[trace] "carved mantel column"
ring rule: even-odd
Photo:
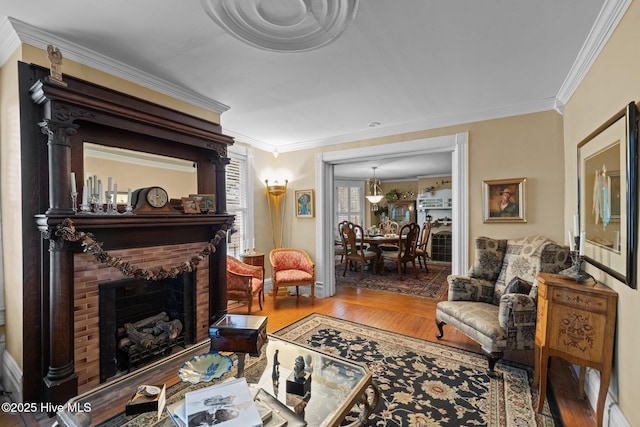
[[[48,135],[48,160],[49,182],[49,207],[46,214],[59,214],[68,215],[73,214],[73,210],[71,206],[71,185],[70,181],[71,165],[71,146],[69,140],[69,136],[77,133],[78,126],[73,124],[57,122],[49,119],[46,119],[39,123],[43,134]]]
[[[56,404],[64,403],[73,396],[77,394],[78,386],[77,376],[74,370],[73,319],[74,298],[73,253],[70,243],[56,236],[53,231],[47,230],[42,236],[49,239],[50,266],[49,301],[49,346],[50,360],[47,374],[44,379],[46,400]]]
[[[218,286],[211,286],[209,293],[209,306],[211,319],[212,323],[216,320],[227,314],[227,304],[226,267],[227,245],[218,245],[218,250],[210,256],[210,284],[217,282]],[[221,147],[212,153],[211,163],[215,166],[216,200],[217,213],[226,213],[226,177],[225,168],[231,162],[227,155],[226,147]],[[233,222],[230,220],[227,224],[227,232],[230,233]]]

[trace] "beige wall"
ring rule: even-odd
[[[640,102],[640,58],[637,54],[640,37],[640,3],[633,2],[605,47],[600,54],[587,75],[567,104],[565,111],[564,135],[565,145],[565,191],[567,196],[565,203],[565,230],[571,227],[572,215],[577,209],[577,144],[627,104],[632,101]],[[637,327],[640,323],[640,291],[632,289],[592,268],[587,270],[619,293],[616,346],[614,357],[614,376],[612,388],[622,411],[631,425],[640,425],[640,407],[637,403],[637,391],[640,380],[640,365],[637,360],[640,350]]]
[[[536,234],[544,235],[565,244],[562,209],[564,198],[564,189],[560,184],[564,178],[562,133],[562,117],[554,111],[543,112],[393,136],[280,154],[276,160],[270,152],[254,150],[255,237],[257,250],[267,255],[273,246],[264,179],[289,179],[288,192],[286,196],[284,245],[305,249],[314,260],[316,256],[316,219],[296,218],[294,204],[294,191],[302,189],[315,189],[315,155],[319,153],[434,137],[469,131],[469,234],[471,238],[481,235],[503,238],[513,238]],[[484,224],[482,216],[482,199],[481,195],[483,180],[513,178],[524,177],[528,178],[527,205],[527,224]],[[410,186],[416,191],[415,182],[404,182],[393,187]],[[270,277],[269,263],[266,259],[266,276]],[[470,262],[474,258],[470,252]]]
[[[22,292],[22,269],[21,254],[22,248],[21,193],[19,101],[18,96],[18,72],[16,63],[22,53],[19,48],[0,70],[0,188],[2,215],[3,272],[5,312],[6,351],[11,354],[21,368],[22,366],[22,331],[23,327]]]
[[[315,188],[315,153],[328,152],[453,134],[469,131],[469,234],[472,238],[481,234],[498,238],[513,238],[536,234],[544,235],[565,244],[563,220],[564,190],[562,183],[564,179],[562,116],[553,111],[543,112],[393,136],[280,154],[277,160],[269,153],[257,149],[255,154],[256,244],[259,249],[268,253],[271,248],[269,219],[264,188],[264,179],[272,174],[290,178],[287,197],[287,227],[285,231],[285,245],[303,248],[315,258],[315,219],[295,218],[293,204],[294,190]],[[527,194],[527,223],[508,224],[483,223],[482,185],[484,180],[516,178],[526,177],[528,181]]]

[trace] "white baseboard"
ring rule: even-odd
[[[22,389],[23,391],[22,383],[23,373],[9,352],[3,351],[1,354],[1,372],[2,382],[6,390],[11,392],[11,399],[15,402],[22,402],[23,398]]]
[[[608,427],[631,427],[616,401],[612,397],[611,393],[607,393],[607,395],[604,406],[603,421],[603,426]],[[596,410],[598,396],[600,384],[600,373],[598,370],[587,368],[585,379],[585,392],[593,410]],[[579,367],[574,365],[573,368],[577,376],[579,375]]]

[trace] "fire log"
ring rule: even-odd
[[[124,327],[128,336],[134,343],[143,348],[148,348],[152,346],[154,341],[154,335],[138,331],[132,324],[128,323],[124,325]]]
[[[165,311],[160,313],[140,320],[131,324],[135,329],[141,329],[145,327],[149,326],[153,327],[157,321],[168,321],[169,317]],[[119,337],[125,334],[125,329],[119,329],[118,331]]]
[[[170,322],[161,321],[156,324],[156,327],[163,331],[167,333],[170,339],[174,339],[178,337],[183,327],[182,323],[179,319],[175,319]]]

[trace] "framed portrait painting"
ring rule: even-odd
[[[491,223],[516,222],[526,222],[526,178],[513,178],[515,179],[493,180],[484,181],[483,187],[484,213],[484,223]]]
[[[296,210],[296,217],[306,217],[310,218],[314,217],[314,194],[313,190],[295,190]]]
[[[633,101],[578,144],[578,179],[579,225],[575,225],[574,235],[584,236],[584,257],[587,262],[631,287],[636,289],[637,216],[637,109]]]

